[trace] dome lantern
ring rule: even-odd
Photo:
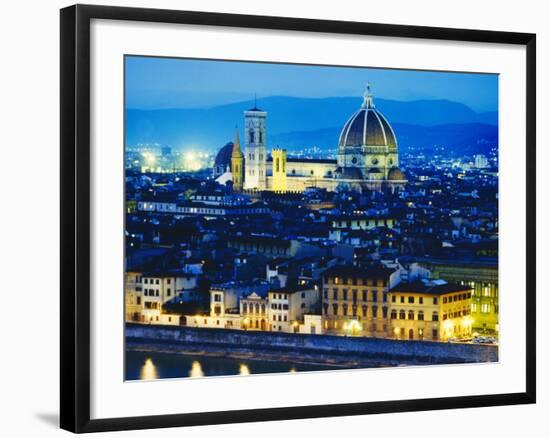
[[[367,82],[367,84],[365,92],[363,96],[364,98],[362,106],[362,108],[367,109],[374,109],[375,107],[372,93],[371,92],[371,86],[370,82]]]

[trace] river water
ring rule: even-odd
[[[172,353],[133,351],[126,351],[126,380],[143,380],[171,378],[219,376],[274,373],[281,373],[305,371],[315,371],[341,369],[341,367],[336,367],[288,362],[264,361],[259,360],[241,359]]]

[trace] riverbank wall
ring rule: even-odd
[[[145,349],[158,351],[185,352],[193,351],[213,355],[244,355],[265,359],[272,357],[305,357],[308,362],[323,363],[337,363],[340,359],[344,362],[355,361],[371,361],[389,365],[412,364],[475,363],[498,361],[498,347],[494,345],[465,344],[422,341],[405,341],[375,338],[351,337],[324,335],[292,334],[273,332],[265,332],[152,325],[133,323],[126,323],[126,344],[131,349]]]

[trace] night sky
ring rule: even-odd
[[[498,75],[492,74],[452,73],[371,68],[333,67],[262,63],[193,60],[170,58],[133,57],[126,57],[126,108],[147,109],[204,107],[220,105],[253,99],[255,92],[259,98],[270,96],[314,97],[362,96],[368,81],[376,97],[403,101],[445,99],[465,104],[478,112],[498,110]]]

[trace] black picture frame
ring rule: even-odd
[[[60,15],[61,163],[61,273],[60,426],[75,433],[262,421],[462,408],[536,403],[536,317],[535,313],[536,285],[535,187],[536,125],[536,34],[335,21],[284,17],[276,17],[102,6],[75,5],[61,10]],[[92,19],[121,20],[299,31],[472,42],[512,44],[526,46],[526,128],[527,162],[526,293],[526,392],[453,397],[294,407],[118,418],[90,419],[90,180],[90,23]]]

